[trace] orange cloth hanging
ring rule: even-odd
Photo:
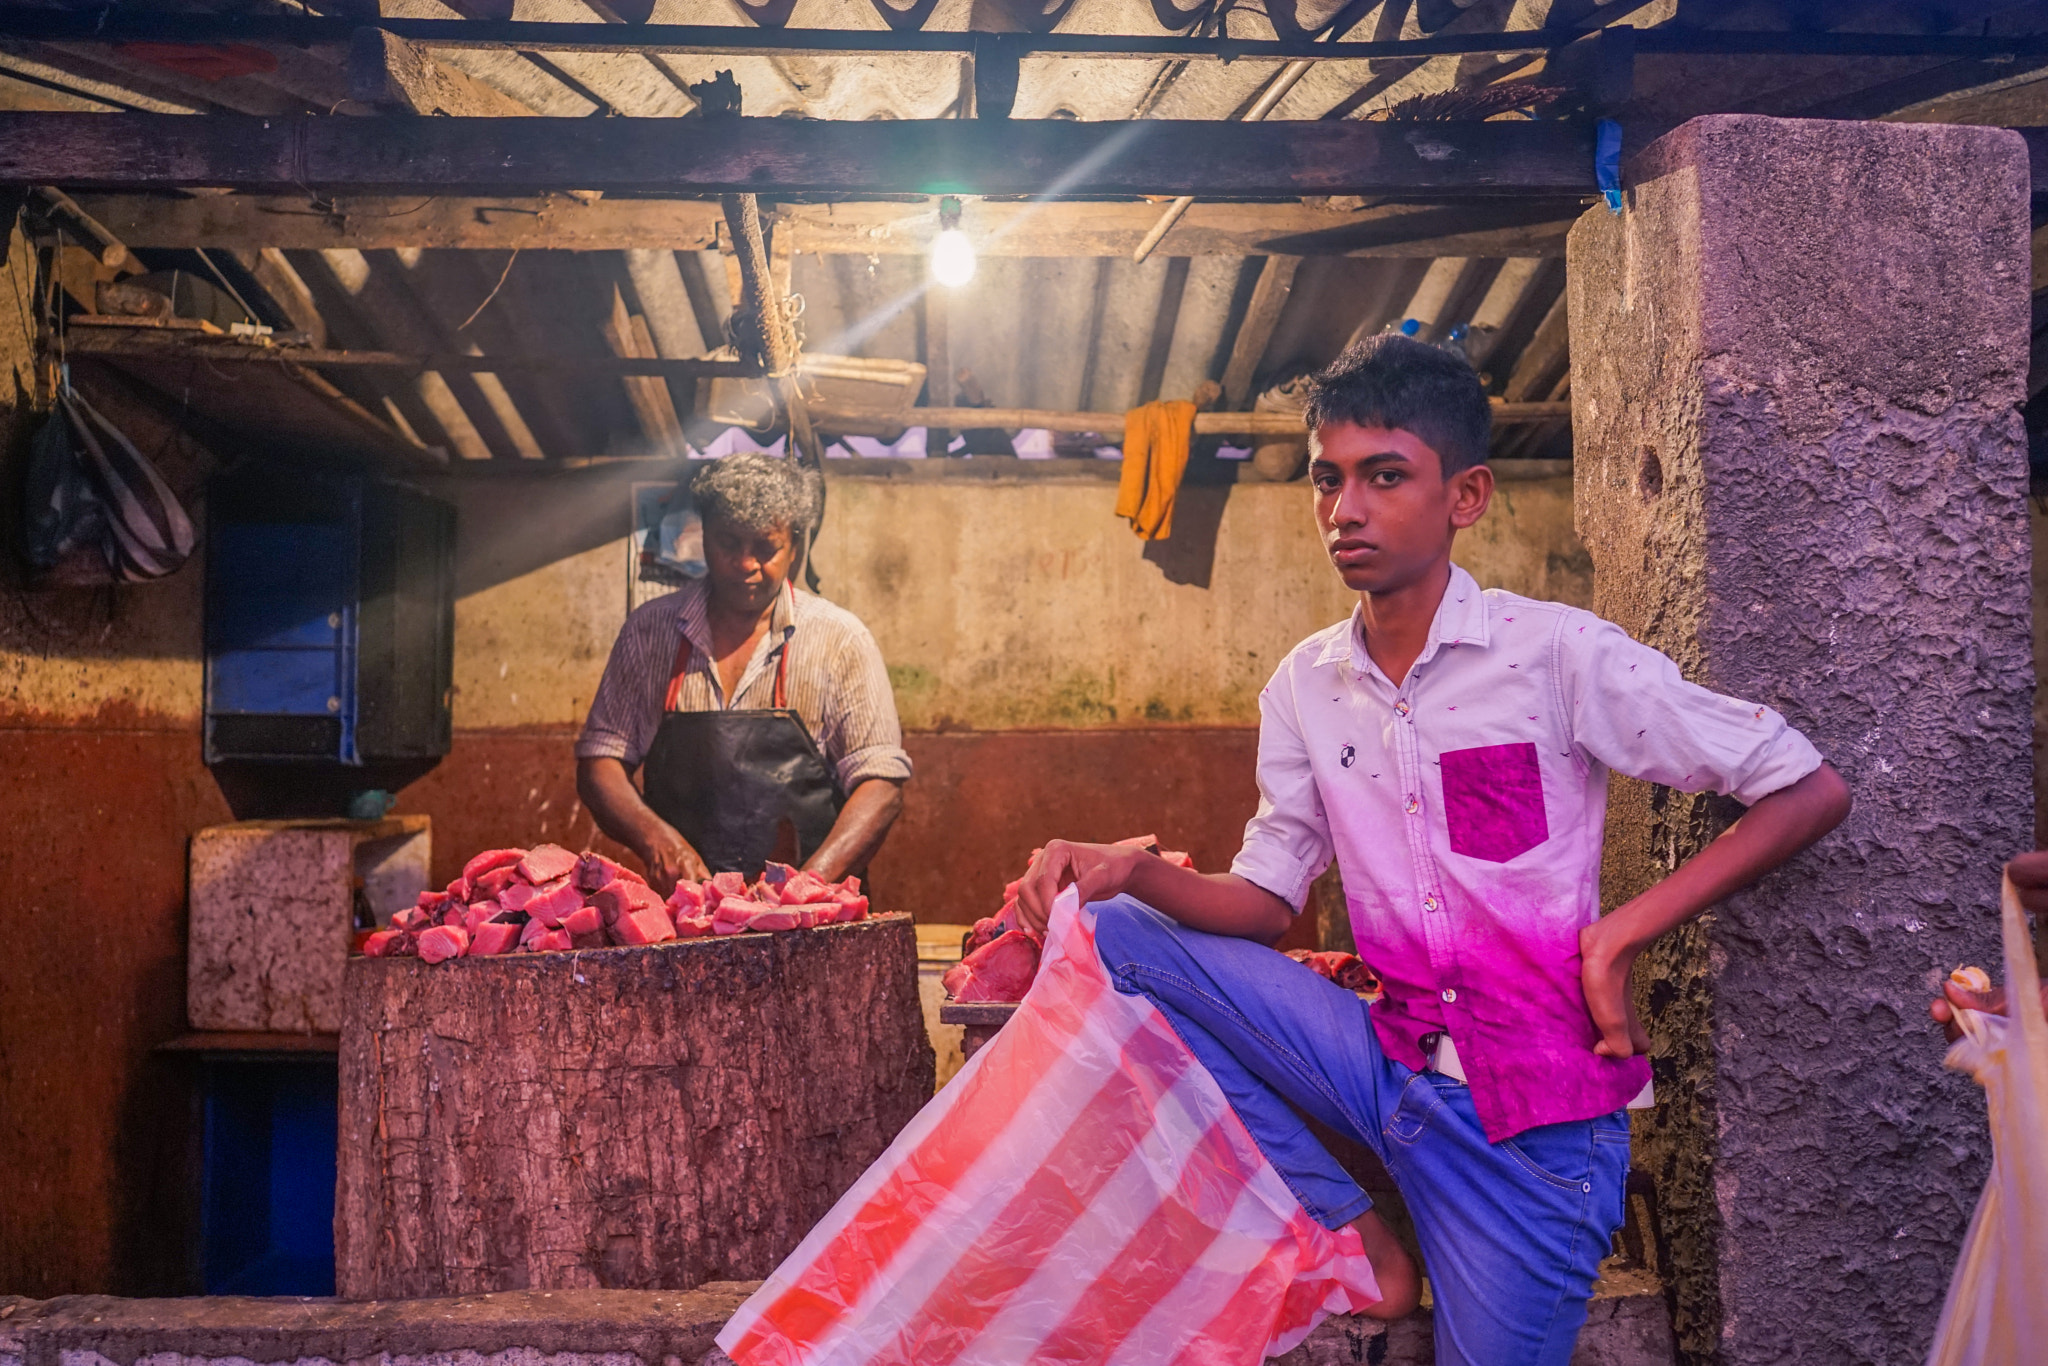
[[[1189,400],[1154,401],[1126,413],[1123,443],[1123,463],[1115,514],[1129,520],[1137,536],[1147,540],[1169,539],[1175,498],[1188,464],[1196,404]]]

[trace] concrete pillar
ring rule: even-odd
[[[1578,524],[1595,563],[1595,610],[1674,657],[1697,682],[1780,708],[1848,778],[1858,807],[1840,832],[1645,958],[1636,982],[1656,1043],[1660,1107],[1638,1119],[1636,1159],[1658,1186],[1681,1347],[1693,1362],[1921,1362],[1988,1158],[1981,1098],[1968,1081],[1947,1073],[1925,1009],[1939,975],[1965,961],[1996,968],[1998,864],[2032,843],[2030,602],[2026,443],[2020,422],[2029,342],[2029,162],[2020,138],[2001,129],[1714,117],[1687,122],[1632,159],[1624,213],[1594,208],[1568,239]],[[1610,908],[1660,877],[1734,818],[1730,805],[1618,780],[1611,795],[1603,892]]]

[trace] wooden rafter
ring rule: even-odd
[[[868,194],[900,192],[1099,195],[1157,194],[1229,199],[1315,195],[1467,196],[1570,196],[1594,192],[1593,127],[1565,122],[1440,123],[1136,121],[1091,123],[1054,120],[844,122],[747,118],[713,121],[651,119],[273,118],[0,111],[0,179],[86,188],[230,187],[268,192],[506,193],[570,188],[628,193]]]
[[[718,245],[722,211],[714,200],[608,198],[590,202],[562,195],[488,197],[342,196],[312,202],[306,196],[222,195],[196,197],[117,193],[81,194],[76,200],[124,241],[143,248],[225,247],[239,250],[403,247],[556,250],[709,249]],[[1566,232],[1579,211],[1579,200],[1567,198],[1338,209],[1323,203],[1196,203],[1174,228],[1174,255],[1523,256],[1561,256]],[[1159,213],[1150,202],[968,200],[961,221],[982,257],[1128,256]],[[876,256],[925,253],[938,228],[936,202],[855,201],[821,204],[783,204],[773,212],[778,231],[790,231],[798,254]]]

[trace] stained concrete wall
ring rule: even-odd
[[[1076,474],[1038,468],[1016,477],[966,481],[833,476],[817,558],[824,594],[864,620],[885,652],[905,729],[1088,728],[1131,724],[1256,725],[1256,694],[1287,647],[1349,612],[1353,602],[1321,553],[1305,483],[1189,489],[1177,536],[1149,553],[1111,513],[1115,484],[1086,467]],[[457,625],[456,724],[459,729],[579,726],[626,607],[625,491],[633,472],[616,468],[567,479],[505,480],[455,487],[463,528]],[[1546,465],[1544,478],[1504,478],[1494,510],[1460,542],[1459,557],[1484,583],[1582,604],[1590,600],[1590,568],[1571,528],[1570,479]],[[550,546],[563,527],[582,534]]]
[[[2033,834],[2027,443],[2017,410],[2025,392],[2028,324],[2028,166],[2024,144],[2009,131],[1728,117],[1697,118],[1652,144],[1628,166],[1625,213],[1592,210],[1569,236],[1578,521],[1596,563],[1595,610],[1670,654],[1696,682],[1777,708],[1839,768],[1857,803],[1843,827],[1646,953],[1635,978],[1661,1063],[1659,1107],[1636,1117],[1637,1159],[1657,1180],[1687,1361],[1922,1361],[1986,1166],[1980,1090],[1941,1066],[1925,1003],[1957,962],[1998,963],[1998,869]],[[1602,902],[1617,906],[1659,880],[1733,819],[1730,803],[1620,780],[1611,791]]]

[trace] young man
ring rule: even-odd
[[[1847,785],[1776,712],[1686,683],[1671,661],[1585,611],[1480,588],[1450,560],[1454,537],[1483,516],[1491,495],[1488,400],[1468,364],[1446,352],[1395,336],[1355,345],[1317,380],[1307,408],[1316,517],[1333,564],[1361,601],[1351,620],[1308,638],[1283,661],[1261,698],[1260,804],[1231,873],[1200,876],[1127,848],[1053,841],[1026,876],[1022,916],[1038,927],[1064,884],[1098,907],[1097,946],[1119,991],[1151,997],[1208,1069],[1306,1210],[1328,1228],[1357,1223],[1394,1316],[1416,1304],[1415,1272],[1354,1183],[1307,1130],[1298,1110],[1375,1149],[1404,1193],[1432,1284],[1438,1361],[1508,1366],[1569,1360],[1598,1266],[1623,1215],[1630,1103],[1648,1098],[1648,1038],[1629,1001],[1629,967],[1648,943],[1812,844],[1848,814]],[[1743,818],[1660,885],[1602,919],[1597,898],[1608,770],[1677,788],[1731,793],[1750,807]],[[1270,950],[1334,855],[1341,869],[1359,951],[1387,985],[1375,1007]]]

